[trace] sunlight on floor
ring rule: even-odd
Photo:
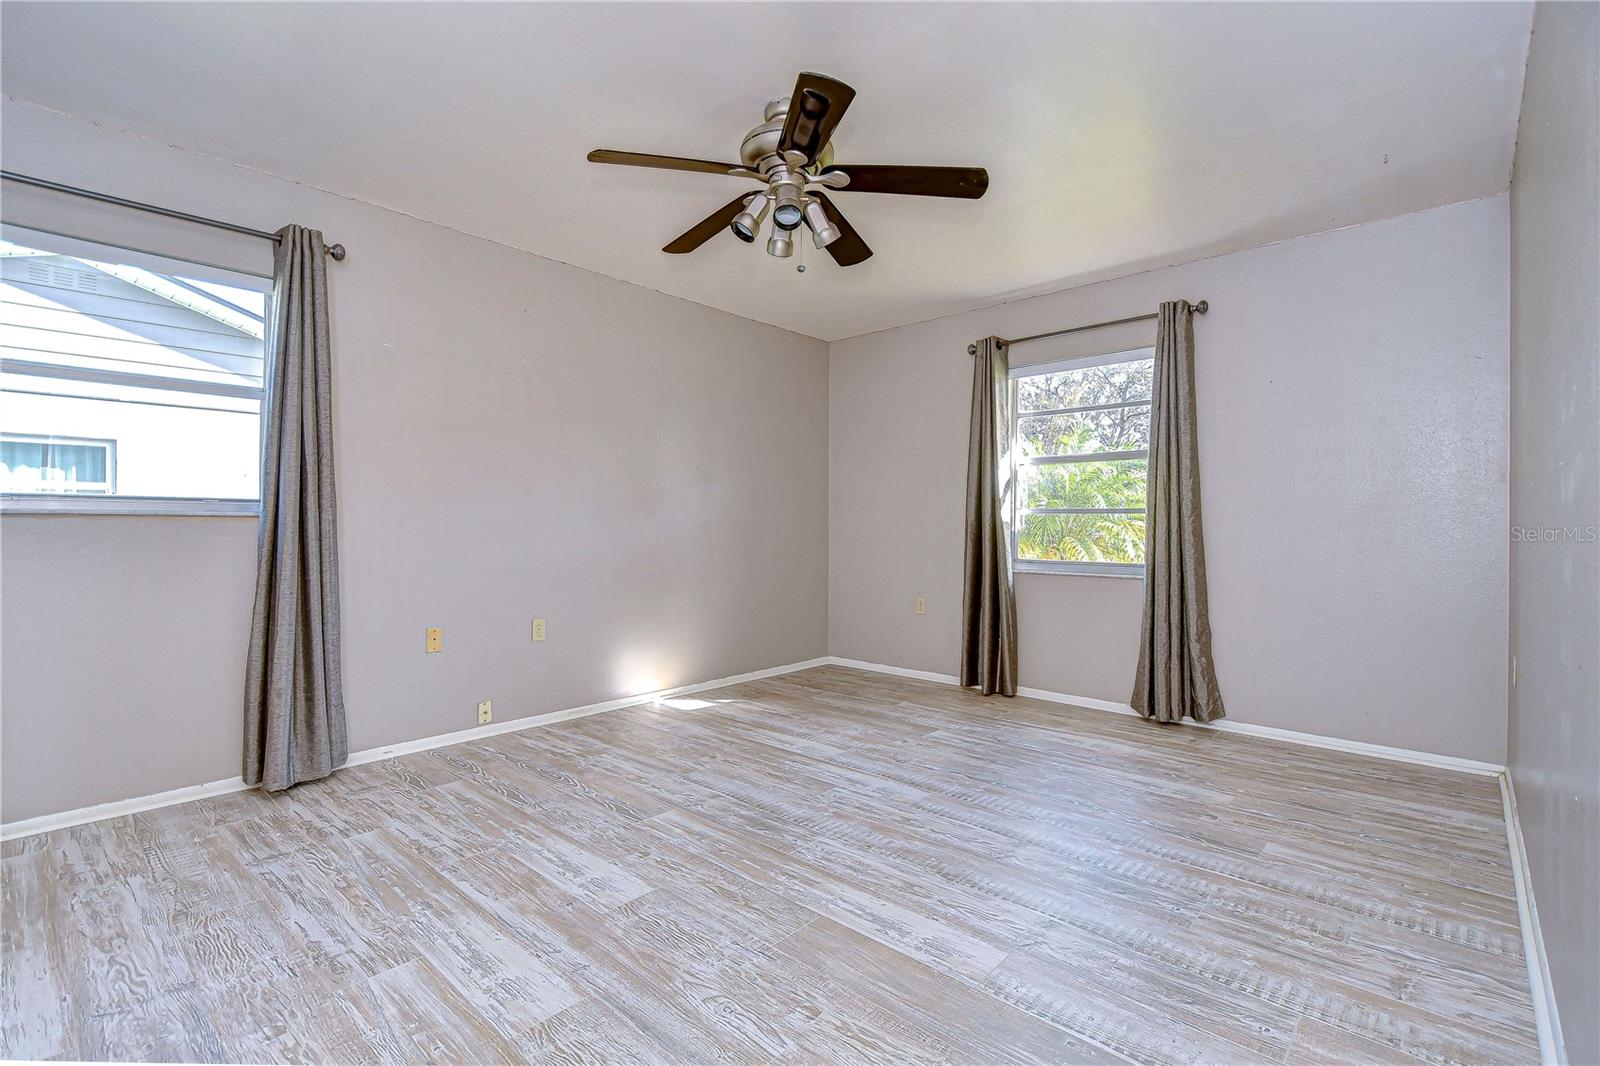
[[[654,701],[655,706],[662,706],[678,710],[699,710],[713,707],[717,701],[708,701],[699,699],[684,697],[669,698],[657,697]]]

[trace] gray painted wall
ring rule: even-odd
[[[1600,8],[1592,4],[1540,3],[1536,10],[1511,192],[1511,647],[1519,665],[1510,703],[1509,765],[1531,868],[1531,877],[1570,1063],[1600,1063],[1600,783],[1600,546],[1593,538],[1600,519],[1600,211]],[[1543,527],[1560,540],[1518,533]]]
[[[966,343],[989,334],[1016,336],[1152,311],[1163,298],[1208,298],[1212,309],[1197,325],[1200,442],[1215,654],[1229,716],[1240,721],[1503,763],[1506,733],[1508,210],[1502,195],[832,343],[830,379],[830,650],[835,655],[945,673],[957,672],[963,499],[970,379]],[[1140,579],[1018,574],[1021,684],[1120,702],[1129,698],[1144,589]],[[1017,347],[1015,363],[1151,344],[1153,325],[1142,324]],[[926,616],[912,612],[918,595],[928,597]]]
[[[330,265],[345,621],[345,677],[352,750],[472,727],[478,699],[493,698],[498,721],[820,656],[826,646],[827,356],[825,344],[252,171],[7,102],[3,127],[6,167],[269,229],[291,220],[318,227],[351,249],[347,262]],[[6,821],[238,775],[243,664],[253,578],[254,519],[8,516],[0,520],[2,818]],[[271,267],[266,245],[7,189],[5,219],[259,271]],[[423,629],[444,626],[445,652],[424,655]],[[532,618],[548,619],[549,640],[531,643]]]

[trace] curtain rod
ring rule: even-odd
[[[0,170],[0,178],[19,183],[178,220],[220,229],[277,243],[279,239],[277,234],[116,196],[30,176],[7,170]],[[326,246],[326,253],[336,261],[344,261],[347,252],[341,243]]]
[[[1158,312],[1141,315],[1089,324],[1007,340],[1000,337],[1001,342],[1009,346],[1028,342],[1113,326],[1158,319]],[[1195,312],[1202,315],[1209,311],[1209,302],[1203,299],[1192,305]],[[968,347],[969,356],[976,353],[976,344]]]

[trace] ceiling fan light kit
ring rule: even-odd
[[[696,249],[725,227],[744,243],[754,243],[769,213],[774,221],[766,252],[785,259],[794,253],[792,232],[804,223],[811,231],[815,247],[826,250],[841,267],[863,262],[874,253],[826,195],[823,189],[970,199],[980,198],[988,187],[988,175],[982,168],[835,164],[830,137],[856,94],[852,88],[834,79],[810,72],[800,74],[791,97],[771,100],[765,106],[762,123],[748,133],[741,144],[739,164],[600,149],[588,153],[590,162],[719,174],[756,180],[766,186],[762,192],[738,196],[663,248],[669,254],[684,254]]]
[[[804,210],[805,221],[812,231],[815,247],[821,251],[838,239],[842,234],[829,220],[819,200],[808,197]]]
[[[773,173],[769,179],[769,190],[774,202],[773,219],[775,227],[791,232],[801,224],[805,200],[804,179],[798,174],[784,170],[780,173]]]
[[[754,194],[747,200],[745,209],[736,216],[730,226],[735,236],[746,243],[753,243],[771,206],[771,200],[764,194]]]

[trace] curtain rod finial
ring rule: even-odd
[[[343,261],[346,257],[346,248],[341,244],[337,243],[326,247],[327,254],[336,261]]]
[[[1203,299],[1194,305],[1194,311],[1199,314],[1203,315],[1207,313],[1209,309],[1209,302]]]

